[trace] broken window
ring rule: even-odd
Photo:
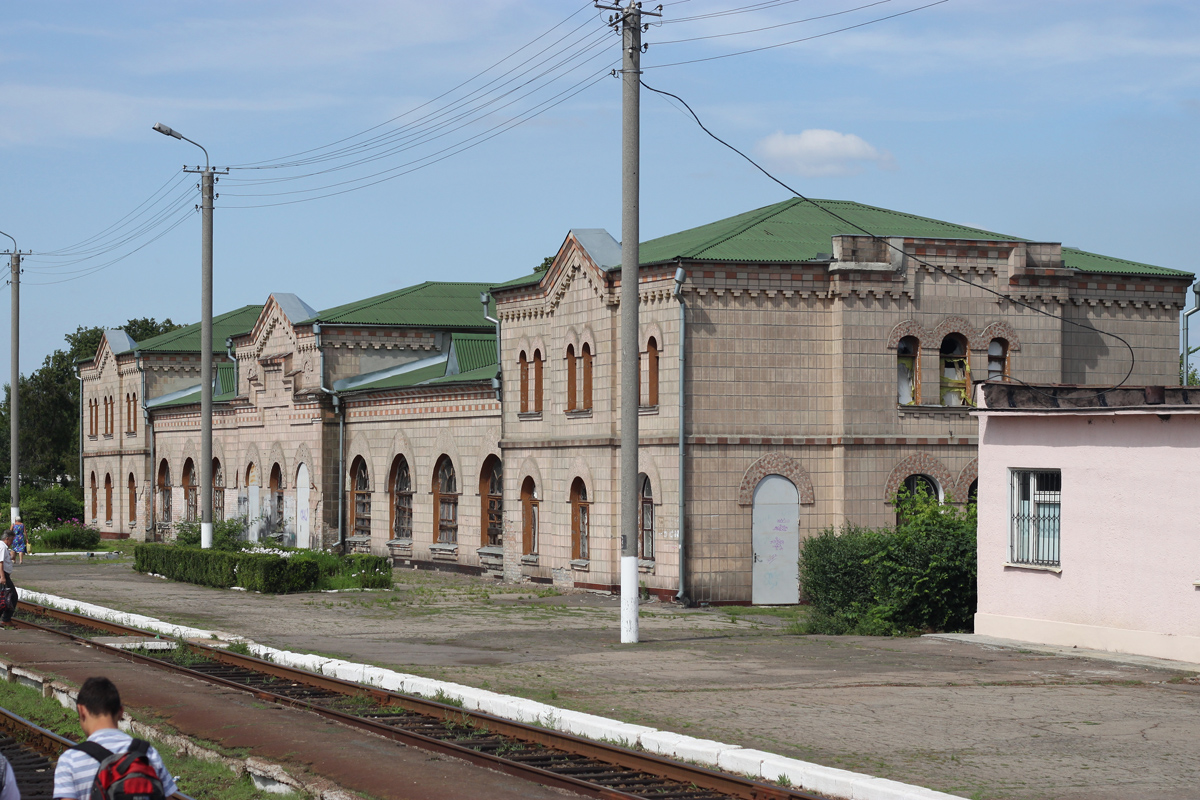
[[[918,369],[920,344],[917,339],[911,336],[906,336],[900,340],[897,346],[897,397],[899,405],[914,405],[919,403],[919,390]]]
[[[582,478],[576,478],[572,484],[571,490],[572,520],[572,558],[578,560],[589,560],[590,519],[589,521],[590,505],[588,501],[586,487]]]
[[[503,542],[503,489],[501,463],[495,456],[490,456],[485,462],[480,478],[480,493],[482,500],[482,511],[483,529],[481,539],[481,546],[501,546]]]
[[[371,497],[369,473],[364,459],[360,456],[355,459],[352,469],[352,490],[353,536],[371,537]]]
[[[1003,339],[994,339],[989,343],[988,352],[988,380],[999,380],[1008,376],[1008,342]]]
[[[393,469],[392,488],[392,539],[398,539],[411,540],[413,535],[412,518],[412,505],[413,495],[409,468],[407,461],[403,455],[397,455]]]
[[[942,406],[957,406],[970,405],[970,375],[966,340],[960,334],[950,334],[943,339],[940,350],[940,398]]]
[[[521,491],[523,531],[522,548],[523,554],[529,555],[538,553],[539,502],[535,481],[532,477],[526,477],[523,482]]]
[[[434,477],[434,505],[437,512],[437,543],[457,543],[457,516],[458,496],[455,471],[450,456],[442,455],[438,462]]]
[[[655,548],[654,533],[654,505],[651,485],[648,476],[641,474],[639,478],[639,557],[646,560],[654,559]]]

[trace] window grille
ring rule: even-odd
[[[1061,473],[1057,471],[1012,470],[1010,491],[1011,513],[1010,563],[1018,564],[1060,566]]]
[[[371,533],[371,499],[369,475],[365,462],[360,458],[357,462],[354,474],[353,493],[354,535],[370,537]]]
[[[193,462],[189,459],[185,464],[182,476],[182,481],[184,489],[185,509],[185,521],[194,523],[197,519],[198,499],[198,488],[195,484],[195,480]]]
[[[458,498],[456,477],[452,462],[448,456],[443,456],[439,463],[435,479],[435,502],[438,513],[438,543],[457,544],[457,516]]]
[[[572,515],[572,558],[585,560],[589,559],[590,543],[590,505],[588,500],[586,487],[581,478],[576,478],[572,485],[571,493]]]
[[[483,546],[501,546],[503,542],[503,489],[501,464],[499,460],[492,460],[489,473],[486,477],[485,491],[485,519],[486,525],[483,540]]]
[[[214,458],[212,468],[212,518],[214,522],[224,521],[224,506],[225,484],[222,467],[219,459]]]
[[[646,560],[651,560],[655,557],[654,505],[651,485],[648,477],[644,475],[641,477],[640,498],[639,531],[639,557]]]

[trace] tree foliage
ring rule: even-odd
[[[971,630],[977,595],[976,510],[973,503],[963,508],[939,502],[922,490],[912,495],[903,490],[895,499],[900,523],[894,528],[872,529],[849,525],[838,531],[830,528],[803,543],[800,560],[800,575],[805,594],[812,606],[807,633],[894,635],[914,632]]]

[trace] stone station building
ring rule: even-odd
[[[1127,339],[1136,353],[1132,382],[1158,385],[1178,380],[1177,322],[1191,274],[847,202],[820,201],[881,239],[874,239],[801,201],[791,200],[641,244],[640,567],[645,588],[666,598],[679,590],[682,550],[684,594],[700,602],[795,602],[798,541],[830,525],[894,522],[890,499],[900,486],[923,484],[950,503],[971,498],[976,480],[976,421],[969,415],[976,382],[990,378],[1036,383],[1117,383],[1129,368],[1129,352],[1113,338],[1057,319],[1075,320]],[[595,589],[612,589],[619,576],[619,244],[603,229],[571,230],[549,268],[500,285],[427,283],[319,313],[287,294],[222,317],[229,345],[219,377],[213,433],[226,517],[236,508],[251,519],[251,536],[316,547],[339,544],[394,556],[397,562]],[[129,471],[138,500],[128,515],[114,512],[106,489],[90,490],[91,516],[104,526],[157,537],[194,513],[198,436],[198,325],[136,345],[110,334],[93,361],[81,365],[85,416],[156,368],[158,377],[140,396],[147,429],[118,464],[110,439],[90,435],[83,442],[85,472],[101,487]]]

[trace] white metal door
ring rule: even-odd
[[[799,506],[798,490],[790,480],[779,475],[768,475],[760,481],[754,492],[752,523],[753,569],[752,576],[752,603],[757,604],[795,604],[799,602],[798,558],[799,542],[798,526]]]
[[[310,498],[310,480],[307,465],[301,464],[297,471],[297,477],[296,481],[297,491],[296,526],[297,535],[296,546],[302,548],[310,548],[310,510],[309,506]]]

